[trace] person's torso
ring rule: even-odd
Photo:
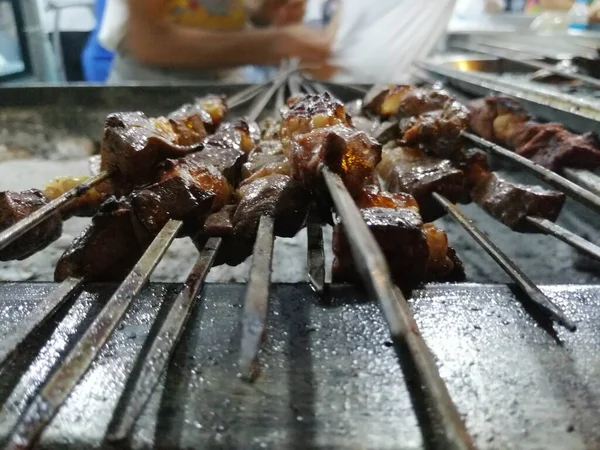
[[[243,0],[171,0],[168,9],[169,18],[176,23],[183,25],[209,29],[228,30],[238,30],[243,28],[247,25],[248,19],[248,14]]]

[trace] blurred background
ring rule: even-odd
[[[98,39],[98,34],[106,8],[106,0],[0,0],[0,84],[17,83],[102,83],[106,81],[114,57],[113,52],[103,48]],[[435,27],[435,33],[427,40],[427,50],[443,51],[452,39],[480,39],[483,35],[499,44],[522,39],[522,33],[544,37],[542,47],[555,52],[557,46],[580,45],[583,39],[590,48],[600,41],[600,36],[594,18],[600,2],[585,2],[590,19],[585,27],[574,26],[581,3],[568,0],[483,0],[407,2],[419,5],[421,9],[434,11],[445,10]],[[325,26],[337,12],[342,18],[337,27],[338,37],[334,39],[333,57],[344,67],[344,61],[353,60],[355,65],[362,65],[366,48],[378,49],[384,61],[386,53],[379,44],[386,38],[388,49],[397,46],[405,51],[407,36],[389,27],[370,34],[362,33],[361,44],[344,42],[340,34],[358,34],[359,24],[351,18],[359,14],[361,9],[374,9],[366,2],[347,0],[307,0],[303,22],[315,27]],[[365,70],[353,70],[349,62],[345,76],[340,76],[342,81],[373,81]],[[272,72],[264,68],[246,68],[244,81],[260,82]],[[381,8],[381,19],[393,11]],[[534,39],[529,47],[540,50],[539,46]],[[373,75],[378,69],[376,61],[372,68]],[[400,17],[398,28],[403,27]],[[349,13],[339,12],[345,8]]]

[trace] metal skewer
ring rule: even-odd
[[[554,172],[539,165],[520,155],[498,145],[477,136],[469,132],[462,132],[462,136],[474,143],[482,149],[522,166],[541,180],[554,187],[562,191],[566,194],[589,208],[595,212],[600,213],[600,197],[561,176]]]
[[[242,323],[242,337],[240,353],[240,374],[245,380],[252,381],[259,375],[259,369],[257,358],[264,336],[268,311],[272,256],[274,240],[274,219],[268,216],[261,216],[253,252],[251,270],[244,305],[244,313]]]
[[[445,198],[437,193],[433,193],[433,197],[473,238],[501,267],[521,289],[538,309],[539,309],[551,318],[555,322],[563,326],[570,331],[575,331],[576,325],[567,318],[562,310],[549,299],[522,270],[505,255],[486,235],[473,225],[471,221],[463,215],[457,207]]]
[[[482,45],[458,44],[453,44],[453,47],[463,50],[486,54],[492,56],[521,64],[530,67],[547,71],[554,74],[562,76],[566,78],[577,80],[587,84],[596,88],[600,88],[600,80],[589,76],[577,73],[573,73],[556,67],[550,64],[529,60],[525,60],[509,56],[502,52],[495,51]]]
[[[431,428],[435,434],[436,448],[445,449],[473,449],[474,445],[468,433],[459,413],[450,396],[443,380],[440,376],[433,356],[422,337],[405,298],[397,287],[391,282],[388,266],[383,254],[340,177],[324,167],[322,173],[337,210],[343,222],[357,269],[372,298],[378,300],[391,335],[395,349],[406,373],[413,373],[418,379],[415,385],[422,387],[427,405],[426,412],[430,421],[435,425]]]
[[[37,440],[44,429],[84,375],[125,314],[134,298],[144,286],[160,260],[182,227],[183,222],[171,220],[163,228],[150,245],[131,272],[110,299],[91,325],[58,367],[44,383],[41,389],[20,419],[14,430],[6,447],[7,450],[16,450],[31,447]]]
[[[0,233],[0,250],[3,249],[37,225],[54,215],[58,213],[59,209],[66,205],[71,201],[85,194],[88,190],[109,178],[111,174],[108,172],[101,172],[101,173],[87,180],[81,184],[66,192],[57,198],[51,201],[31,214]]]
[[[596,195],[600,196],[600,177],[589,170],[568,168],[564,168],[562,171],[567,178],[583,187]]]
[[[222,242],[221,238],[211,238],[207,242],[196,263],[185,281],[184,288],[170,307],[167,315],[157,334],[153,339],[150,349],[143,359],[138,360],[136,364],[141,370],[135,380],[132,394],[128,397],[124,412],[114,430],[107,438],[112,442],[120,442],[126,440],[130,435],[138,419],[160,379],[179,341],[192,310],[195,305],[198,294],[215,259]]]
[[[139,292],[183,226],[182,221],[170,220],[159,233],[133,269],[64,361],[45,383],[21,418],[14,430],[7,448],[14,449],[32,445],[86,372],[104,344],[118,325],[133,299]],[[273,86],[256,101],[249,116],[253,121],[260,114],[272,95]],[[285,80],[275,80],[273,85],[282,84]]]
[[[600,247],[575,234],[564,228],[546,219],[534,217],[526,217],[527,222],[546,234],[551,235],[575,248],[589,256],[598,260],[600,260]]]

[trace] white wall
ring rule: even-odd
[[[95,19],[92,10],[88,7],[72,7],[63,10],[59,27],[63,31],[89,31],[93,29],[95,25]],[[55,22],[55,18],[53,14],[47,10],[47,6],[48,0],[34,0],[38,2],[44,21],[47,32],[54,30]],[[74,0],[54,0],[54,4],[67,3],[74,3]]]

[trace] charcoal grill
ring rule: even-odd
[[[305,284],[269,286],[272,222],[262,219],[256,243],[249,286],[202,284],[219,246],[217,240],[209,239],[182,291],[179,285],[142,284],[181,226],[175,221],[167,225],[122,286],[84,285],[74,279],[60,285],[11,283],[0,285],[0,295],[6,300],[0,356],[10,356],[1,369],[0,394],[4,404],[0,433],[11,448],[21,448],[41,435],[40,447],[94,448],[110,444],[135,448],[196,448],[200,447],[281,448],[422,448],[468,448],[469,438],[461,438],[461,421],[458,417],[417,336],[408,352],[401,331],[412,324],[411,314],[397,299],[398,291],[389,285],[366,236],[356,232],[351,240],[366,259],[363,273],[375,280],[370,294],[384,301],[385,323],[373,305],[365,302],[366,294],[347,286],[329,286],[326,303]],[[552,326],[548,316],[531,305],[533,281],[524,279],[518,287],[478,284],[432,285],[414,294],[413,313],[438,362],[440,373],[479,448],[595,448],[600,445],[600,421],[595,413],[600,392],[598,363],[593,350],[598,343],[598,287],[557,285],[538,288],[543,299],[559,307],[580,327],[576,335]],[[43,106],[45,98],[58,108],[81,107],[81,114],[90,114],[90,100],[102,105],[93,112],[99,130],[104,113],[123,108],[124,97],[138,98],[126,109],[164,110],[203,92],[239,92],[240,86],[196,87],[111,88],[42,88],[36,92],[10,89],[4,104],[20,108]],[[105,327],[107,345],[85,331],[101,316],[100,310],[109,296],[114,318],[126,314],[113,334]],[[320,290],[323,264],[322,235],[311,225],[309,264],[313,286]],[[257,353],[264,326],[268,338],[261,352],[260,376],[250,385],[237,378],[252,372],[238,358]],[[342,189],[335,189],[335,176],[324,173],[343,221],[353,216]],[[184,336],[156,390],[152,391],[153,377],[158,377],[180,330]],[[356,97],[357,90],[333,85],[325,87],[343,100]],[[276,82],[253,106],[264,109],[270,97],[282,91]],[[92,368],[72,363],[82,350],[93,358]],[[509,260],[505,270],[514,278],[516,265]],[[62,367],[71,367],[62,377],[49,377]],[[81,369],[82,381],[77,384],[72,371]],[[146,109],[150,95],[162,100]],[[404,362],[400,373],[393,347]],[[48,425],[54,405],[59,413]],[[467,220],[460,226],[477,231]],[[245,350],[251,336],[255,348]],[[201,291],[197,308],[191,303]],[[582,195],[598,202],[587,190]],[[21,339],[33,326],[36,332]]]

